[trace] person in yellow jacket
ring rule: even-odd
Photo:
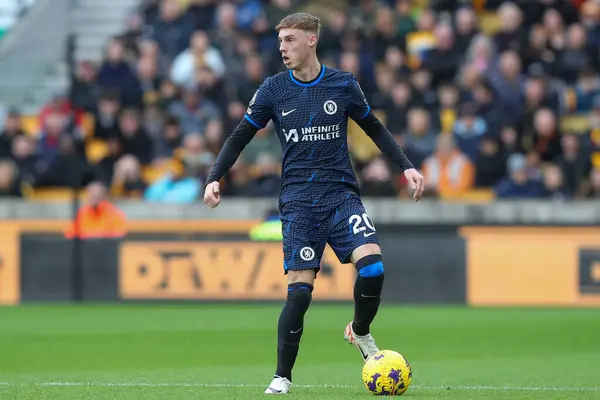
[[[283,237],[282,232],[282,225],[279,214],[276,210],[269,210],[263,222],[255,226],[250,230],[249,234],[251,241],[282,241]]]

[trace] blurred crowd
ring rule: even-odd
[[[600,198],[600,0],[571,0],[507,1],[485,0],[333,0],[329,2],[290,0],[146,0],[129,16],[124,33],[108,41],[102,62],[85,61],[74,64],[70,92],[57,94],[39,114],[41,130],[35,137],[24,134],[17,111],[7,117],[0,139],[0,194],[18,196],[24,184],[34,187],[74,186],[91,180],[103,182],[113,198],[142,198],[150,201],[189,203],[200,199],[203,182],[225,140],[243,115],[247,104],[265,77],[283,70],[274,27],[283,16],[302,9],[319,13],[323,24],[318,50],[321,63],[355,73],[370,103],[413,162],[425,175],[429,196],[447,198],[484,188],[498,198]],[[224,180],[222,194],[240,196],[275,196],[279,193],[281,148],[271,124],[257,134]],[[376,151],[367,139],[353,131],[350,145],[354,166],[365,196],[396,197],[408,194],[403,174]]]

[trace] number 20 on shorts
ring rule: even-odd
[[[365,237],[370,236],[374,234],[376,230],[374,225],[371,219],[366,212],[361,215],[357,214],[352,215],[349,219],[349,224],[353,225],[352,230],[354,235],[356,235],[362,232]],[[368,229],[373,232],[364,232]]]

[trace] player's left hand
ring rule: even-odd
[[[413,198],[417,203],[423,195],[425,187],[424,182],[424,178],[417,170],[413,168],[413,169],[404,170],[404,174],[412,190],[414,191]]]

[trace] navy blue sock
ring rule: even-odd
[[[384,279],[384,271],[381,255],[368,255],[359,260],[356,264],[358,272],[358,276],[355,282],[354,291],[355,308],[352,328],[355,333],[360,336],[364,336],[370,332],[370,326],[378,311]]]
[[[303,328],[304,316],[309,307],[312,297],[313,285],[299,282],[288,285],[288,294],[286,303],[280,315],[278,326],[277,370],[275,375],[286,378],[292,381],[292,370],[298,353],[300,340],[303,332]]]

